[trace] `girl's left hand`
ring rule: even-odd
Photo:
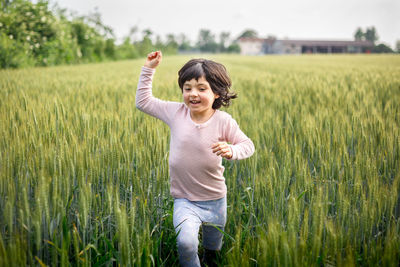
[[[215,155],[221,156],[227,159],[231,159],[233,155],[231,147],[225,142],[217,142],[219,143],[214,143],[211,148],[212,148],[214,154],[215,153],[217,154]]]

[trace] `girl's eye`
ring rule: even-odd
[[[200,91],[205,91],[207,89],[203,88],[200,88]]]
[[[184,88],[185,91],[188,91],[192,88]]]

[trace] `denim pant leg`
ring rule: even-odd
[[[190,206],[190,202],[185,199],[175,199],[174,204],[173,217],[173,221],[176,233],[178,234],[177,239],[177,244],[180,264],[183,266],[200,266],[200,263],[198,255],[198,243],[199,245],[198,237],[199,229],[202,222],[199,217]]]
[[[202,243],[204,248],[211,250],[220,250],[222,246],[223,234],[220,230],[224,231],[225,223],[226,225],[227,211],[227,201],[225,196],[223,199],[219,199],[212,203],[211,209],[209,213],[205,213],[204,215],[202,227],[203,239]]]

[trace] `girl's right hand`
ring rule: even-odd
[[[144,65],[146,67],[155,69],[161,62],[162,60],[162,55],[161,51],[156,51],[154,52],[148,53],[146,61]]]

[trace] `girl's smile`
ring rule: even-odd
[[[193,120],[200,123],[205,121],[209,119],[214,112],[214,110],[212,107],[215,99],[220,96],[216,94],[211,89],[210,85],[204,77],[200,77],[198,80],[194,79],[185,82],[183,86],[183,98],[184,102],[190,110],[191,116]]]

